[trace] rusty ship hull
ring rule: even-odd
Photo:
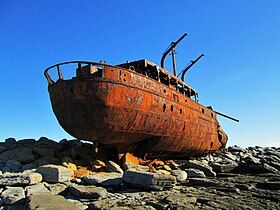
[[[90,141],[94,141],[115,146],[120,153],[139,151],[151,157],[180,157],[197,156],[213,152],[224,147],[227,141],[227,136],[222,130],[216,118],[216,113],[210,108],[204,107],[194,99],[195,95],[194,90],[165,70],[146,60],[141,60],[136,62],[114,66],[99,63],[85,62],[84,68],[78,61],[77,76],[67,80],[63,79],[60,66],[67,63],[58,64],[46,69],[45,74],[49,83],[48,89],[50,96],[52,108],[59,123],[68,133],[76,138]],[[58,71],[59,78],[55,83],[48,74],[48,70],[55,67]]]

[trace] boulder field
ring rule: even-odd
[[[105,150],[97,151],[94,144],[75,139],[70,141],[65,139],[58,142],[42,136],[39,140],[31,139],[17,140],[13,138],[9,138],[0,143],[0,209],[107,209],[280,209],[280,148],[272,147],[253,147],[243,148],[236,146],[231,146],[220,151],[207,156],[182,160],[143,160],[127,153],[119,160]]]

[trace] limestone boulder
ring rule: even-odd
[[[73,203],[69,201],[62,196],[61,195],[45,194],[41,194],[39,195],[32,195],[28,196],[27,202],[27,206],[26,204],[28,210],[36,210],[34,209],[47,210],[51,209],[60,210],[81,210],[81,208]]]
[[[145,188],[147,189],[160,190],[171,188],[175,185],[176,181],[176,179],[174,176],[161,173],[147,172],[141,171],[137,171],[134,169],[129,169],[124,172],[123,179],[126,182],[132,185]]]
[[[40,173],[43,177],[43,181],[53,183],[62,182],[66,182],[72,180],[74,177],[74,173],[72,170],[62,166],[58,165],[52,165],[51,164],[47,165],[41,166],[36,169],[36,172]]]
[[[94,173],[94,174],[82,177],[82,182],[86,184],[94,185],[109,186],[113,186],[118,185],[122,183],[122,174],[114,172],[110,172],[112,173]]]
[[[8,205],[14,205],[24,203],[25,193],[24,194],[24,189],[21,187],[7,187],[6,190],[5,190],[1,193],[0,198],[2,200],[3,204]]]
[[[92,186],[86,186],[74,184],[73,184],[68,187],[70,194],[79,199],[84,199],[97,200],[102,199],[107,197],[107,192],[104,188],[100,187]]]
[[[26,172],[22,172],[24,173],[5,173],[1,175],[0,176],[0,185],[5,186],[17,186],[32,185],[38,183],[42,181],[42,175],[38,173],[32,172],[33,173]]]

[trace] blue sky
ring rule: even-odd
[[[50,65],[67,60],[89,60],[93,61],[106,60],[110,65],[144,58],[159,64],[162,53],[172,41],[176,40],[186,31],[189,35],[177,48],[177,63],[178,69],[183,69],[188,62],[203,52],[206,56],[186,74],[186,81],[199,92],[199,99],[202,104],[211,106],[216,110],[240,119],[240,124],[222,118],[218,118],[229,137],[229,145],[237,144],[243,146],[259,145],[264,146],[280,146],[280,64],[279,60],[280,44],[280,1],[276,0],[264,1],[257,0],[213,1],[191,0],[179,1],[106,1],[46,1],[11,1],[0,1],[0,72],[0,141],[12,136],[18,139],[46,136],[55,140],[66,138],[71,138],[59,125],[51,109],[47,88],[47,83],[43,76],[43,70]],[[166,62],[170,63],[170,56]],[[170,65],[165,66],[170,69]]]

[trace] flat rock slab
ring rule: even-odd
[[[68,187],[70,194],[79,199],[84,199],[97,200],[108,197],[107,196],[107,192],[104,188],[100,187],[92,186],[87,186],[72,184],[74,185],[72,185]]]
[[[206,177],[203,171],[202,171],[198,169],[190,168],[191,169],[187,169],[185,170],[187,174],[188,178],[202,178]]]
[[[111,172],[113,173],[96,173],[92,175],[82,177],[83,184],[84,183],[94,185],[98,184],[104,186],[114,186],[118,185],[122,183],[122,176],[124,176],[120,173],[116,173]]]
[[[53,184],[45,183],[45,185],[49,191],[53,194],[60,194],[64,193],[67,188],[67,185],[66,185],[62,183],[57,183]]]
[[[184,165],[185,168],[193,168],[198,169],[202,171],[203,171],[206,176],[216,176],[216,174],[213,170],[209,165],[202,164],[201,162],[194,160],[189,160],[185,162]]]
[[[22,172],[24,173],[7,173],[0,175],[0,185],[5,186],[15,186],[32,185],[38,183],[42,181],[42,175],[38,173],[35,172],[31,173],[26,173]]]
[[[28,197],[27,205],[27,209],[32,210],[38,209],[43,210],[50,210],[48,209],[57,210],[77,210],[81,209],[80,207],[69,201],[64,198],[63,196],[50,194],[46,194],[42,195],[32,195]]]
[[[46,165],[38,167],[36,170],[36,172],[40,173],[43,177],[43,181],[48,182],[54,183],[61,182],[66,182],[72,180],[74,177],[74,172],[71,170],[65,167],[57,165],[53,165],[49,164],[51,165]]]
[[[214,171],[218,172],[222,172],[222,173],[226,172],[230,172],[234,170],[234,169],[238,167],[238,164],[236,162],[232,161],[228,162],[222,163],[215,163],[215,162],[211,164],[211,168],[212,167]]]
[[[25,189],[27,197],[28,196],[33,195],[37,194],[35,195],[50,193],[50,191],[45,187],[43,183],[38,183],[38,184],[30,186],[27,186]]]
[[[24,189],[21,187],[7,187],[7,189],[2,192],[0,196],[0,200],[2,200],[3,204],[9,205],[13,205],[23,203],[24,201],[25,196]]]
[[[176,179],[174,176],[161,173],[145,172],[143,172],[137,171],[133,169],[130,169],[125,171],[123,178],[124,181],[132,185],[145,188],[148,189],[158,190],[162,190],[166,188],[171,188],[175,185],[176,181]]]

